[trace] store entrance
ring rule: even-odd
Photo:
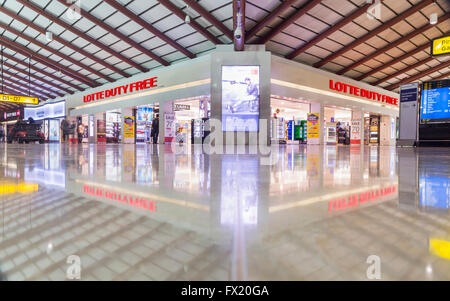
[[[272,96],[271,101],[271,131],[270,129],[272,143],[291,144],[307,143],[307,116],[310,109],[310,105],[308,102],[300,100],[281,97],[276,97]]]
[[[200,106],[201,102],[200,99],[190,99],[188,100],[184,100],[174,101],[173,105],[173,109],[175,116],[175,141],[178,143],[194,143],[193,139],[195,136],[202,137],[204,136],[204,123],[206,120],[200,112]]]
[[[351,109],[344,108],[333,106],[326,106],[324,109],[324,121],[325,125],[324,136],[324,143],[331,145],[350,145],[350,128],[352,117],[352,113]]]

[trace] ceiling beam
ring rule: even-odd
[[[84,89],[80,86],[76,85],[69,81],[67,81],[58,77],[53,74],[36,67],[37,66],[31,65],[31,69],[46,76],[51,78],[56,81],[63,83],[79,91],[83,91],[86,89]],[[5,58],[23,66],[28,69],[28,65],[25,61],[20,60],[15,57],[4,52],[3,55]],[[73,92],[69,90],[61,88],[63,90],[69,93],[69,94],[73,94]]]
[[[367,77],[368,77],[380,71],[400,62],[405,59],[418,53],[422,51],[430,48],[430,43],[428,42],[412,50],[407,52],[401,56],[394,59],[390,61],[385,63],[383,61],[379,67],[375,68],[368,72],[355,79],[359,81],[360,81]]]
[[[45,44],[40,42],[36,39],[29,36],[13,28],[2,22],[0,22],[0,27],[27,41],[38,46],[43,49],[77,66],[100,77],[105,79],[110,82],[114,82],[115,80],[88,66],[81,63],[80,61],[68,56],[49,46]]]
[[[265,44],[289,26],[291,25],[310,10],[321,2],[321,0],[311,0],[304,5],[293,14],[287,18],[280,24],[276,27],[272,29],[269,33],[259,39],[258,42],[260,44]]]
[[[433,60],[434,60],[434,57],[429,57],[425,59],[417,62],[405,68],[391,74],[383,78],[382,78],[371,84],[376,86],[377,85],[390,79],[406,73],[407,72],[416,68]]]
[[[165,66],[171,65],[167,61],[163,59],[159,56],[144,47],[132,39],[101,20],[95,17],[80,7],[75,8],[79,11],[80,15],[85,18],[92,22],[98,26],[103,28],[111,34],[114,35],[134,48],[156,61]],[[55,0],[68,7],[72,7],[77,4],[72,4],[64,0]],[[148,72],[148,69],[142,67],[142,72]]]
[[[311,40],[305,43],[287,55],[286,58],[291,59],[296,57],[321,41],[351,22],[355,19],[362,15],[366,13],[368,8],[373,4],[371,3],[366,3],[366,4],[356,9],[351,13],[347,16],[345,16],[339,21],[321,33]]]
[[[42,9],[33,3],[26,0],[15,0],[18,2],[42,16],[43,16],[54,23],[60,26],[73,33],[77,36],[85,40],[117,58],[131,66],[143,72],[144,72],[149,70],[141,66],[137,63],[123,55],[115,51],[106,45],[103,44],[90,36],[79,30],[70,24],[64,22],[58,17],[53,15]]]
[[[175,41],[170,38],[162,32],[141,18],[130,10],[119,3],[115,0],[102,0],[106,3],[129,18],[142,27],[174,48],[185,55],[190,58],[194,58],[197,56],[191,52]]]
[[[227,37],[231,40],[233,40],[233,34],[231,30],[226,27],[222,21],[220,21],[215,17],[195,0],[183,0],[189,7],[196,11],[199,15],[205,19],[219,30]]]
[[[233,30],[235,33],[238,29],[241,33],[239,38],[235,34],[233,38],[234,50],[237,51],[244,51],[245,47],[245,37],[246,33],[245,28],[245,4],[246,6],[245,0],[233,0]]]
[[[21,83],[10,78],[6,77],[4,77],[3,81],[5,84],[5,85],[9,83],[10,85],[14,87],[16,91],[20,91],[24,96],[28,96],[29,93],[27,85],[26,87]],[[54,98],[49,95],[40,91],[39,91],[32,88],[30,90],[30,95],[40,95],[49,98]]]
[[[417,74],[404,79],[398,82],[387,87],[386,89],[391,90],[392,90],[398,87],[403,84],[409,83],[419,79],[429,74],[433,73],[450,66],[450,60],[449,60],[427,70],[418,72]]]
[[[446,73],[441,75],[434,78],[431,79],[434,80],[446,79],[450,78],[450,72],[448,72]]]
[[[273,10],[265,17],[260,21],[257,22],[252,29],[250,29],[246,36],[246,41],[250,40],[253,37],[260,31],[283,13],[296,2],[299,0],[286,0],[283,2],[277,7]]]
[[[115,72],[125,77],[130,77],[131,75],[123,71],[118,68],[107,63],[103,60],[98,58],[90,53],[74,45],[58,36],[54,34],[53,36],[53,40],[77,52],[110,70]],[[46,34],[47,30],[31,22],[12,11],[3,7],[0,7],[0,12],[1,12],[9,16],[15,20],[20,22],[44,35]]]
[[[329,56],[314,64],[313,66],[317,68],[322,67],[322,66],[347,52],[353,49],[357,46],[365,42],[375,36],[379,34],[399,22],[403,20],[427,6],[431,4],[435,0],[424,0],[418,4],[413,6],[402,13],[374,29],[369,31],[366,35],[355,39],[352,43],[346,45],[339,50],[334,52]]]
[[[4,45],[4,46],[27,57],[33,57],[33,60],[41,63],[54,70],[58,70],[67,75],[86,84],[91,87],[95,87],[99,84],[85,76],[80,74],[76,71],[70,69],[63,65],[49,59],[48,58],[30,50],[30,49],[9,39],[4,37],[5,36],[0,36],[0,44]]]
[[[58,97],[59,96],[60,97],[64,95],[58,92],[52,90],[48,88],[33,81],[31,81],[31,85],[37,87],[43,91],[48,95],[53,94]],[[28,77],[22,77],[17,75],[17,74],[10,72],[6,70],[3,70],[3,73],[22,82],[21,84],[24,85],[28,85]],[[0,72],[1,74],[1,70]]]
[[[63,91],[67,93],[73,94],[73,92],[72,92],[68,89],[63,88],[58,85],[56,85],[52,82],[45,79],[35,74],[31,74],[31,78],[33,78],[52,87],[52,88]],[[3,63],[4,67],[17,71],[18,73],[23,74],[26,76],[28,76],[28,74],[27,70],[22,69],[10,64],[6,61],[4,62]]]
[[[429,23],[415,30],[399,39],[395,41],[391,41],[385,46],[381,48],[370,54],[366,55],[360,60],[348,66],[337,72],[338,75],[341,75],[369,61],[399,45],[410,40],[420,34],[421,34],[437,25],[433,25]],[[441,16],[438,20],[438,24],[445,22],[446,20],[450,18],[449,14]]]
[[[191,19],[190,23],[188,25],[190,26],[209,40],[214,44],[223,44],[223,42],[203,27],[197,22],[195,20]],[[168,0],[157,0],[158,2],[164,6],[170,11],[184,22],[186,17],[186,13],[185,13],[178,7],[172,3]]]

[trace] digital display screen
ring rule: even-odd
[[[446,123],[450,122],[450,80],[439,80],[441,81],[426,82],[423,84],[421,101],[420,116],[421,123]]]
[[[222,131],[252,132],[258,132],[259,116],[260,82],[260,66],[222,66]]]

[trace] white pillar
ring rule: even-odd
[[[386,115],[382,115],[380,119],[380,145],[384,146],[395,145],[395,120],[393,117]]]

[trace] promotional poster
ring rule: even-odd
[[[124,137],[127,138],[134,138],[135,132],[135,128],[134,124],[135,122],[135,118],[132,116],[127,116],[125,117],[124,118]]]
[[[223,131],[258,132],[259,116],[259,101],[260,97],[259,86],[259,66],[222,66],[222,127]]]
[[[308,113],[307,120],[307,129],[308,127],[307,133],[307,137],[310,138],[319,138],[319,113]]]

